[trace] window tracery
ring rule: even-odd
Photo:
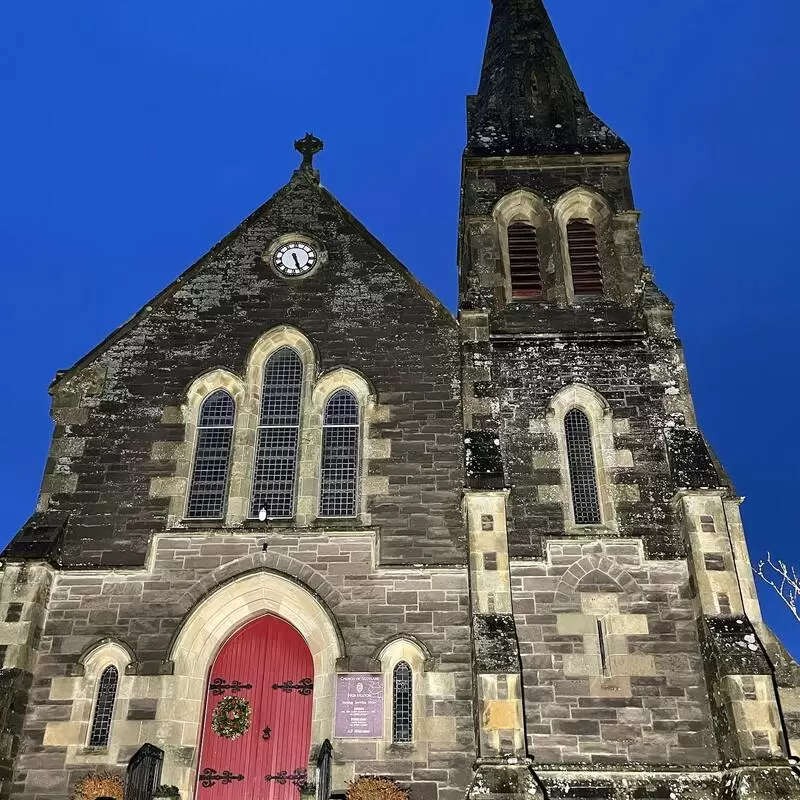
[[[249,355],[244,379],[222,368],[204,374],[193,382],[180,409],[185,426],[185,443],[165,443],[158,448],[161,461],[175,453],[175,479],[153,478],[150,485],[154,497],[170,497],[169,525],[182,527],[195,520],[223,520],[226,526],[240,526],[248,520],[293,520],[299,526],[313,525],[315,519],[352,518],[368,519],[364,498],[377,493],[379,486],[363,485],[371,459],[389,458],[390,446],[368,447],[368,427],[375,409],[375,396],[365,377],[343,366],[317,377],[315,346],[299,331],[288,326],[279,326],[260,337]]]

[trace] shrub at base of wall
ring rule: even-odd
[[[351,783],[347,793],[347,800],[408,800],[409,795],[407,790],[402,789],[399,785],[389,779],[373,777],[361,777]]]

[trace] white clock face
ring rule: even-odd
[[[318,256],[314,248],[304,242],[290,242],[279,248],[274,255],[274,266],[281,274],[292,277],[305,275],[312,271],[317,264]]]

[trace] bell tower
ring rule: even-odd
[[[511,485],[509,525],[511,555],[541,556],[545,537],[577,533],[621,533],[626,512],[622,505],[633,498],[633,487],[612,487],[613,473],[630,454],[618,455],[608,441],[612,465],[598,453],[589,454],[602,471],[596,482],[596,511],[578,519],[564,496],[568,466],[541,454],[564,436],[553,418],[551,403],[558,392],[572,385],[594,398],[601,424],[613,435],[608,393],[620,392],[615,384],[652,381],[651,357],[661,347],[668,359],[658,367],[660,377],[670,385],[659,388],[665,401],[649,419],[651,440],[661,439],[663,423],[695,425],[679,343],[673,333],[671,304],[653,284],[651,272],[645,268],[629,173],[630,149],[620,137],[591,111],[571,70],[542,0],[495,0],[478,93],[468,99],[468,144],[463,158],[460,242],[460,312],[464,334],[465,428],[498,433]],[[664,542],[666,510],[659,525],[647,532],[665,553],[676,554],[682,547],[675,541]],[[621,414],[616,432],[630,427]],[[539,453],[531,465],[530,450]]]
[[[796,785],[787,765],[787,744],[779,700],[767,677],[771,669],[760,637],[765,637],[739,516],[740,500],[697,426],[681,344],[673,324],[673,308],[644,263],[629,171],[630,148],[589,106],[571,69],[542,0],[494,0],[479,89],[467,104],[468,140],[463,159],[459,259],[463,392],[467,461],[465,510],[469,525],[470,577],[479,751],[478,774],[471,795],[512,798],[544,793],[552,797],[615,798],[622,784],[637,797],[673,797],[678,790],[670,778],[657,777],[673,764],[769,764],[775,768],[760,798]],[[752,656],[725,660],[736,634]],[[718,778],[730,787],[748,784],[739,772]]]
[[[520,334],[531,333],[630,329],[642,294],[643,263],[629,175],[630,150],[623,140],[591,111],[577,83],[541,0],[495,0],[478,93],[468,99],[468,141],[463,168],[462,236],[460,254],[462,305],[470,306],[474,292],[480,290],[487,302],[493,330]]]

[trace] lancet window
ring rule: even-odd
[[[602,523],[601,515],[596,466],[592,441],[592,434],[589,420],[585,413],[576,408],[567,413],[564,421],[572,500],[575,523],[581,525]]]
[[[117,668],[109,665],[103,672],[100,679],[93,720],[90,733],[89,746],[94,747],[107,747],[109,742],[115,701],[117,692],[119,675]]]
[[[393,673],[393,741],[397,743],[409,743],[413,741],[413,674],[410,665],[403,660],[395,666]]]
[[[216,519],[224,517],[224,512],[229,476],[236,408],[233,398],[224,390],[219,390],[210,395],[203,403],[198,420],[196,449],[187,507],[186,516],[193,519]]]
[[[294,513],[303,377],[303,367],[299,355],[291,348],[286,347],[277,351],[267,362],[264,373],[261,411],[257,437],[251,503],[251,517],[257,517],[265,511],[267,518],[291,518]]]
[[[357,507],[360,437],[360,418],[358,400],[349,390],[340,390],[330,397],[325,406],[323,430],[320,501],[319,516],[324,517],[351,517],[356,515]]]

